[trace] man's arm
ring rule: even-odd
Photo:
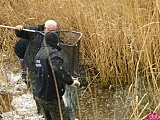
[[[58,77],[65,83],[74,87],[77,86],[81,85],[80,84],[77,78],[72,77],[66,70],[64,70],[66,69],[61,66],[60,65],[61,61],[62,62],[64,61],[58,57],[54,57],[54,59],[52,59],[53,68],[55,73],[56,77]]]
[[[34,26],[26,27],[28,26],[17,25],[16,28],[15,33],[17,37],[26,39],[30,39],[32,33],[33,35],[34,33],[33,32],[25,31],[22,29],[36,30],[36,27]]]

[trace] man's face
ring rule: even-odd
[[[53,25],[49,25],[49,27],[45,27],[44,32],[55,31],[57,30],[57,27]]]

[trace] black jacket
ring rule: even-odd
[[[57,95],[55,86],[54,79],[51,68],[53,67],[55,76],[56,76],[56,80],[58,84],[59,94],[61,98],[65,91],[65,84],[71,85],[73,82],[71,78],[71,77],[68,72],[69,70],[67,64],[67,59],[55,48],[49,46],[47,47],[42,47],[38,52],[36,56],[34,61],[35,65],[35,73],[36,77],[35,86],[35,95],[42,99],[47,100],[52,100],[57,98]],[[52,64],[50,67],[49,60],[50,59]],[[49,54],[50,58],[48,56]],[[47,52],[46,50],[47,48]]]
[[[24,55],[26,51],[28,44],[27,45],[28,41],[27,39],[20,38],[22,39],[20,39],[15,43],[14,48],[14,53],[19,57],[17,58],[23,59],[24,57]]]
[[[28,44],[23,60],[22,64],[22,68],[26,68],[26,67],[31,71],[35,70],[34,69],[34,58],[40,48],[41,44],[41,40],[42,41],[44,36],[40,33],[36,32],[30,32],[21,30],[23,31],[21,31],[15,30],[15,33],[17,37],[23,38],[28,40],[28,41],[27,45]],[[28,29],[33,30],[42,31],[43,33],[44,29],[44,25],[40,25],[36,27],[35,26],[25,27],[24,28],[24,29]]]

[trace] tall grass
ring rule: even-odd
[[[0,24],[11,26],[15,26],[19,24],[26,25],[34,25],[43,24],[46,20],[51,19],[56,20],[60,29],[73,30],[82,32],[83,36],[81,40],[80,52],[81,62],[83,65],[87,66],[86,73],[91,73],[91,76],[95,76],[100,79],[103,86],[107,86],[109,84],[119,85],[132,84],[134,89],[129,92],[133,94],[132,99],[136,101],[132,104],[133,114],[131,114],[131,119],[134,115],[138,120],[147,106],[152,112],[157,107],[160,101],[159,77],[160,49],[160,33],[159,35],[160,27],[160,15],[159,1],[157,0],[108,0],[50,0],[27,0],[23,1],[19,0],[5,1],[7,0],[0,0]],[[18,67],[18,63],[13,51],[14,44],[18,39],[15,35],[13,30],[2,28],[0,30],[0,42],[1,52],[9,57],[10,62],[8,67],[12,70],[14,67]],[[137,98],[139,92],[138,90],[142,85],[145,94],[141,99]],[[140,105],[144,98],[147,101],[143,111],[138,111]],[[155,112],[160,112],[159,107],[158,107]],[[90,83],[92,78],[87,81]]]
[[[0,77],[0,83],[1,81],[0,90],[0,113],[1,113],[12,110],[14,108],[11,106],[12,94],[7,91],[8,89],[7,80],[8,78],[6,76],[7,73],[3,72],[2,69],[3,69],[1,65],[2,70],[1,68],[0,72],[1,70]]]

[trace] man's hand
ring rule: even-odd
[[[17,24],[16,29],[20,31],[21,30],[23,30],[23,26],[22,25],[18,25]]]
[[[80,86],[80,81],[79,83],[78,78],[72,77],[73,83],[71,86],[73,87]]]

